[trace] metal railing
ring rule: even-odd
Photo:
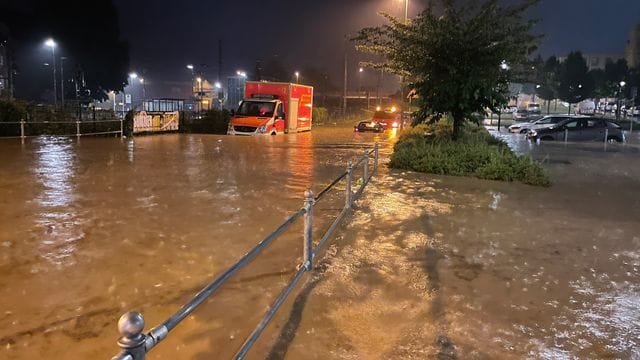
[[[75,125],[75,133],[57,134],[47,134],[45,135],[66,136],[77,136],[75,137],[101,135],[116,134],[122,137],[123,133],[123,119],[116,119],[112,120],[81,121],[24,121],[24,120],[17,122],[0,122],[0,125],[20,125],[20,136],[0,136],[0,138],[19,138],[24,139],[28,137],[40,136],[42,135],[26,135],[25,126],[28,125]],[[81,129],[82,125],[91,124],[101,124],[103,123],[119,123],[119,129],[110,131],[88,132],[82,132]]]
[[[315,197],[311,190],[305,191],[304,205],[273,232],[261,241],[247,253],[194,296],[191,300],[161,324],[151,329],[148,333],[144,334],[144,319],[141,313],[135,312],[128,312],[121,316],[118,322],[118,328],[121,336],[117,342],[121,349],[121,353],[115,356],[111,360],[144,360],[147,353],[166,337],[177,325],[213,294],[243,267],[249,263],[263,250],[277,238],[300,217],[304,218],[303,236],[304,246],[302,263],[292,279],[282,291],[264,315],[262,319],[244,342],[233,358],[238,359],[244,359],[265,328],[273,318],[285,300],[302,278],[305,272],[313,271],[314,259],[345,216],[352,207],[353,203],[363,192],[366,186],[378,168],[378,146],[377,142],[372,150],[366,150],[354,166],[350,161],[345,171]],[[313,211],[315,204],[319,201],[343,179],[346,179],[345,205],[314,248],[313,231],[314,218]],[[362,183],[355,194],[352,190],[354,174],[352,170],[363,163],[363,170]],[[373,154],[373,168],[370,172],[369,163]]]

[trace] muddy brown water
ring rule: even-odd
[[[556,184],[551,188],[410,173],[382,168],[324,256],[316,276],[309,276],[260,339],[250,358],[291,359],[354,359],[637,358],[640,341],[640,171],[637,147],[612,145],[605,151],[595,144],[568,146],[553,144],[534,147],[518,136],[511,136],[511,146],[544,161]],[[225,269],[302,205],[302,193],[308,186],[317,192],[366,147],[380,140],[383,157],[389,154],[394,135],[355,135],[348,129],[321,128],[305,134],[268,138],[240,138],[204,135],[172,135],[123,139],[93,139],[45,138],[0,142],[0,333],[0,359],[109,358],[117,352],[116,318],[132,308],[144,313],[148,328],[161,322],[218,273]],[[193,359],[230,358],[295,270],[301,254],[301,223],[297,225],[177,328],[148,357],[154,359]],[[317,206],[318,235],[342,204],[344,194],[335,192]]]

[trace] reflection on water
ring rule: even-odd
[[[78,215],[72,203],[77,195],[74,190],[74,183],[73,179],[76,168],[74,144],[69,138],[39,138],[36,142],[37,150],[35,151],[36,157],[33,170],[37,183],[31,185],[40,189],[40,194],[35,198],[39,206],[38,211],[33,214],[35,223],[39,229],[38,234],[39,238],[38,247],[41,256],[57,266],[71,266],[74,262],[74,253],[78,242],[85,238],[85,233],[78,221]]]

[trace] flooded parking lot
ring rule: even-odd
[[[357,205],[350,224],[341,228],[318,273],[288,303],[256,347],[251,358],[327,359],[522,358],[637,358],[640,335],[640,224],[640,155],[636,145],[580,144],[530,144],[517,135],[505,135],[517,151],[528,152],[545,164],[556,184],[549,188],[401,172],[383,168]],[[108,358],[116,353],[116,320],[122,312],[134,309],[144,312],[149,327],[161,322],[220,271],[227,267],[302,205],[302,192],[309,187],[319,191],[367,146],[378,140],[383,143],[383,156],[388,155],[393,135],[354,135],[351,130],[326,128],[303,134],[263,138],[192,135],[172,135],[126,139],[89,139],[49,138],[0,142],[4,160],[0,167],[0,357],[12,359]],[[185,322],[149,355],[155,359],[230,358],[295,269],[303,248],[296,227]],[[317,209],[321,224],[337,210],[330,204]]]

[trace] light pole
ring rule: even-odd
[[[201,77],[197,77],[196,80],[198,84],[198,92],[197,96],[198,102],[198,113],[202,112],[201,111],[202,105],[202,79]]]
[[[63,56],[63,57],[60,58],[61,76],[61,82],[60,80],[61,88],[61,105],[64,110],[64,98],[65,94],[64,89],[64,81],[65,83],[64,74],[64,60],[67,60],[67,58]]]
[[[299,76],[300,74],[297,70],[295,73],[296,79],[296,83],[299,83]]]
[[[620,81],[619,86],[618,99],[616,111],[616,119],[619,120],[620,118],[621,106],[621,102],[622,90],[626,83],[625,81]]]
[[[53,61],[52,63],[53,67],[53,86],[54,102],[54,106],[57,107],[57,91],[56,70],[56,66],[55,49],[57,45],[55,41],[51,38],[50,38],[45,41],[45,45],[51,48]]]
[[[143,111],[144,109],[144,102],[146,102],[146,85],[145,80],[144,78],[140,78],[140,84],[142,85],[142,89],[143,105]]]

